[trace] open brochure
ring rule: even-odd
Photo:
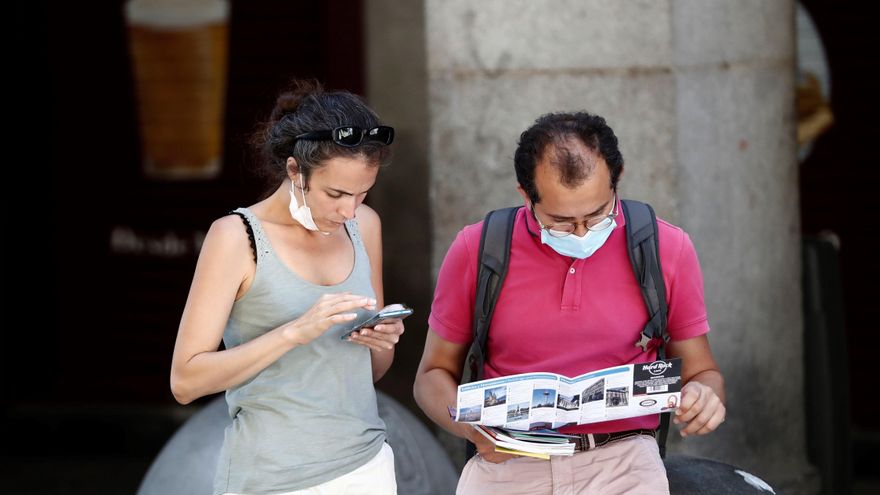
[[[540,372],[519,374],[463,384],[458,387],[455,421],[522,431],[563,427],[569,425],[592,423],[653,414],[673,410],[679,405],[681,390],[681,360],[677,358],[646,363],[637,363],[598,370],[571,378],[557,374]]]

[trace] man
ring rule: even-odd
[[[514,159],[519,191],[526,205],[516,215],[510,255],[510,266],[496,306],[489,333],[484,378],[542,371],[574,376],[601,368],[656,359],[656,346],[646,352],[634,345],[649,317],[627,253],[624,217],[616,190],[624,166],[614,133],[601,117],[582,112],[544,115],[521,135]],[[414,386],[415,399],[426,414],[445,429],[476,444],[478,453],[464,466],[457,494],[493,494],[668,493],[666,474],[652,431],[659,425],[657,415],[566,427],[561,431],[583,435],[580,450],[571,457],[555,456],[549,461],[495,452],[493,445],[467,424],[452,422],[446,408],[456,404],[456,390],[472,335],[472,321],[481,223],[463,228],[449,249],[438,277],[425,348]],[[706,335],[709,331],[698,259],[688,235],[678,228],[658,219],[659,252],[667,293],[669,342],[666,349],[668,357],[682,357],[682,399],[673,419],[683,436],[707,434],[725,419],[723,378],[712,355]]]

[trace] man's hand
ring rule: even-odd
[[[667,356],[671,358],[677,357],[682,359],[682,379],[684,384],[681,395],[681,401],[673,420],[675,424],[682,425],[681,436],[686,437],[693,434],[702,435],[715,430],[725,419],[726,409],[724,403],[725,396],[724,387],[724,380],[713,357],[706,334],[682,341],[671,341],[667,346]]]
[[[725,420],[726,409],[721,399],[712,388],[692,379],[682,389],[680,407],[676,410],[673,422],[679,425],[684,425],[680,432],[682,438],[692,434],[701,435],[706,434],[716,429]]]
[[[468,439],[475,444],[478,455],[488,462],[495,463],[500,463],[518,456],[510,454],[495,451],[495,446],[490,440],[474,429],[471,427],[471,432],[467,434]]]

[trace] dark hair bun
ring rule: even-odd
[[[288,90],[281,93],[277,98],[275,106],[272,111],[270,117],[270,122],[276,122],[288,114],[295,112],[306,97],[323,93],[323,86],[316,80],[294,80]]]
[[[353,148],[342,147],[329,140],[295,140],[298,135],[319,130],[332,129],[341,126],[353,126],[368,129],[378,126],[380,122],[374,111],[359,97],[347,91],[325,91],[317,80],[293,80],[278,96],[268,121],[259,124],[251,139],[251,143],[261,156],[262,168],[266,177],[274,183],[274,187],[289,175],[287,165],[289,156],[295,158],[298,171],[302,173],[307,185],[311,171],[321,167],[329,159],[336,157],[356,157],[371,165],[387,163],[390,156],[390,147],[369,141]]]

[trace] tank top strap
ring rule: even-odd
[[[359,230],[359,226],[355,217],[346,221],[344,225],[354,248],[356,260],[356,265],[365,268],[369,277],[370,267],[370,261],[366,248]]]
[[[345,226],[352,243],[356,249],[365,249],[359,230],[358,223],[356,217],[345,221]]]
[[[259,264],[260,259],[270,254],[271,248],[265,233],[259,220],[248,208],[242,207],[234,209],[232,213],[237,214],[244,217],[248,224],[253,235],[253,246],[255,251],[255,255]]]

